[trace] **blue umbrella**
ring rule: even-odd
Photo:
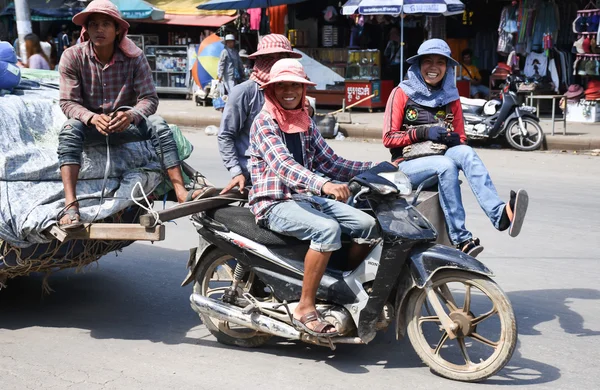
[[[351,15],[357,12],[364,15],[388,15],[415,14],[442,15],[446,16],[459,14],[463,13],[465,8],[463,3],[459,0],[350,0],[342,6],[342,13],[345,15]],[[404,18],[401,18],[401,39],[400,52],[401,60],[400,64],[401,80],[403,75],[404,50]]]
[[[256,8],[265,8],[274,6],[299,3],[307,0],[211,0],[197,6],[198,9],[211,10],[232,10]]]

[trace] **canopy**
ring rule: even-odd
[[[410,14],[438,14],[446,16],[464,13],[463,12],[465,8],[463,3],[459,0],[350,0],[342,6],[342,13],[345,15],[351,15],[357,12],[364,15],[370,15],[387,14],[396,15],[401,13]]]
[[[445,16],[459,14],[463,13],[465,8],[463,3],[459,0],[350,0],[342,6],[342,13],[345,15],[351,15],[357,12],[364,15],[374,15],[389,14],[393,15],[404,14],[444,15]],[[401,18],[400,70],[400,80],[402,80],[404,73],[404,18]]]
[[[209,10],[232,10],[256,8],[264,8],[281,5],[300,3],[307,0],[210,0],[197,6],[198,9]]]
[[[146,0],[147,2],[160,9],[164,10],[166,14],[179,15],[185,15],[208,16],[212,15],[227,16],[234,16],[236,13],[235,9],[212,11],[196,9],[196,6],[200,3],[205,3],[207,0]]]
[[[165,15],[165,11],[155,7],[145,1],[141,0],[111,0],[111,2],[115,4],[125,19],[133,20],[134,19],[143,19],[150,18],[153,20],[159,20],[163,19]]]
[[[81,11],[85,8],[85,3],[80,1],[52,0],[29,0],[31,19],[35,21],[44,20],[69,20],[72,16]],[[10,2],[0,14],[2,16],[11,15],[15,15],[15,10],[14,3]]]
[[[150,23],[174,25],[185,26],[197,26],[218,28],[234,20],[237,16],[224,16],[216,15],[218,16],[186,15],[166,14],[163,20],[157,20],[147,19],[142,21],[146,23]]]

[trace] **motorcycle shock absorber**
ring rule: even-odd
[[[238,262],[235,267],[233,276],[233,280],[232,284],[229,289],[226,290],[222,298],[224,302],[228,303],[233,304],[238,296],[237,290],[238,286],[242,281],[242,279],[246,272],[246,270],[244,266]]]

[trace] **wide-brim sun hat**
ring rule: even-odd
[[[435,39],[430,39],[422,43],[417,51],[417,55],[411,57],[407,59],[407,63],[411,64],[418,63],[421,57],[427,55],[440,55],[447,58],[448,62],[448,66],[454,67],[459,65],[457,61],[452,58],[451,53],[451,49],[445,41],[440,39],[434,38]]]
[[[129,29],[130,25],[127,21],[124,20],[115,4],[108,0],[94,0],[88,4],[88,5],[83,11],[75,15],[72,19],[73,23],[79,26],[84,26],[86,23],[89,16],[95,13],[107,15],[113,19],[117,22],[123,31]]]
[[[302,56],[300,53],[294,52],[288,39],[284,36],[280,34],[268,34],[263,37],[257,47],[257,51],[248,57],[250,59],[254,59],[259,56],[277,53],[286,53],[291,58],[301,58]]]
[[[288,58],[278,60],[271,68],[269,81],[261,86],[261,90],[270,85],[281,82],[294,82],[304,84],[308,86],[314,86],[317,84],[308,80],[302,64],[296,59]]]
[[[567,91],[564,95],[565,97],[569,99],[578,97],[583,95],[584,94],[584,90],[582,86],[577,84],[573,84],[569,86]]]

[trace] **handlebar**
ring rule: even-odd
[[[349,189],[352,195],[355,196],[361,189],[361,185],[356,182],[351,182],[349,185]]]

